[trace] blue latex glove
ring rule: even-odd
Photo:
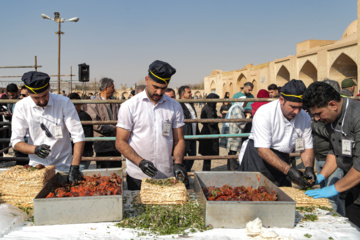
[[[323,175],[322,174],[318,174],[315,182],[315,185],[317,185],[324,181],[325,179]]]
[[[325,187],[321,189],[311,190],[306,191],[305,194],[309,196],[315,198],[313,199],[322,198],[329,198],[335,196],[340,193],[336,190],[336,189],[334,185],[330,185],[332,186]]]

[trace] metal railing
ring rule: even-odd
[[[183,103],[210,103],[214,102],[218,103],[227,102],[267,102],[272,101],[277,99],[267,98],[243,98],[239,99],[180,99],[176,101]],[[220,134],[198,135],[184,135],[185,140],[198,140],[205,139],[228,138],[248,137],[250,133],[243,133],[239,134]],[[226,119],[218,118],[216,119],[185,119],[184,122],[187,123],[213,123],[236,122],[246,122],[244,123],[252,122],[252,119]],[[183,160],[205,160],[228,159],[234,159],[238,158],[238,155],[226,155],[220,156],[185,156]],[[121,104],[127,100],[71,100],[75,104],[97,104],[116,103]],[[82,157],[82,161],[123,161],[126,159],[123,157],[113,157]],[[114,120],[109,121],[80,121],[84,125],[98,125],[105,124],[116,125],[118,121]],[[115,141],[117,137],[88,137],[84,139],[86,142],[103,141]],[[1,160],[4,161],[27,161],[30,159],[26,157],[2,157]],[[0,100],[0,104],[15,103],[20,100],[16,99],[17,100],[3,99],[5,100]],[[10,138],[0,138],[0,142],[6,142],[10,143]],[[10,122],[0,122],[0,126],[12,125]],[[300,155],[297,153],[293,153],[289,155],[292,157]],[[0,151],[0,153],[4,152],[11,147],[8,147]]]

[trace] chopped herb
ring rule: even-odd
[[[308,238],[311,238],[313,236],[309,234],[305,234],[304,236]]]
[[[297,210],[301,212],[314,212],[315,208],[316,207],[312,205],[308,207],[302,207],[304,206],[300,207],[296,207],[296,211]]]
[[[313,221],[318,220],[318,216],[314,214],[304,214],[304,219],[303,217],[304,221]]]

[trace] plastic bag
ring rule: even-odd
[[[28,217],[25,212],[14,206],[7,204],[0,204],[0,238],[7,234],[12,227],[16,225],[24,223],[25,219]]]

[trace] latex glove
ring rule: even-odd
[[[77,183],[81,180],[81,176],[79,168],[79,165],[71,165],[70,167],[68,180],[70,184],[73,183]]]
[[[287,175],[291,181],[300,186],[305,187],[311,187],[310,183],[304,179],[304,177],[303,173],[294,167],[291,167]]]
[[[48,156],[51,151],[50,146],[45,144],[41,144],[43,145],[36,146],[34,153],[35,154],[41,158],[46,158]]]
[[[188,189],[189,185],[188,176],[187,172],[185,168],[182,164],[174,164],[174,174],[177,180],[181,180],[185,185]]]
[[[315,198],[313,199],[322,198],[329,198],[335,196],[340,193],[336,190],[336,189],[334,185],[330,185],[330,186],[325,187],[321,189],[309,190],[304,193],[309,196]]]
[[[318,174],[316,180],[315,185],[317,185],[324,181],[325,181],[325,177],[321,174]]]
[[[304,176],[305,178],[310,180],[311,178],[312,182],[313,183],[310,183],[312,187],[316,182],[316,178],[317,179],[316,175],[314,171],[314,168],[312,167],[307,167],[305,168],[305,172]]]
[[[157,169],[152,162],[151,162],[147,160],[143,159],[139,164],[140,169],[147,175],[150,177],[154,177],[157,173],[158,170]]]

